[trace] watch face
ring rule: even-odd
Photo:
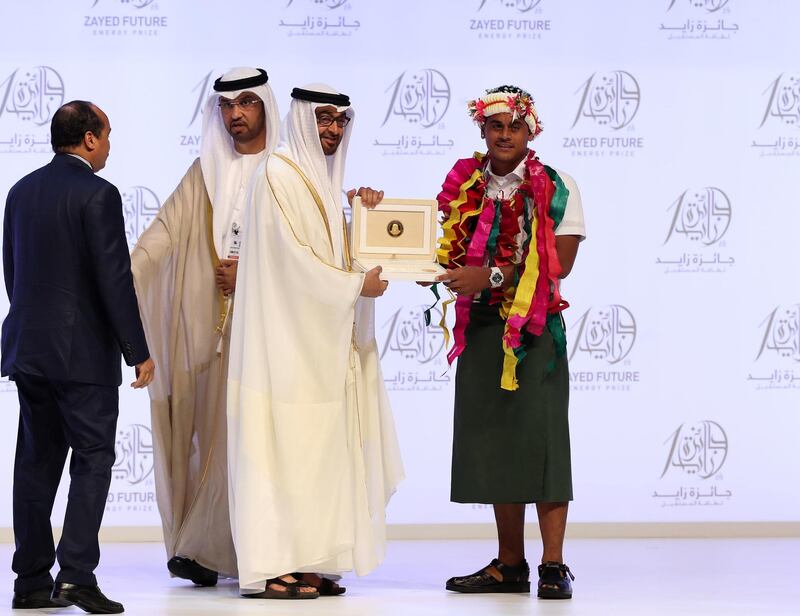
[[[498,285],[502,283],[503,279],[503,277],[502,273],[498,272],[494,272],[491,276],[490,280],[492,284]]]

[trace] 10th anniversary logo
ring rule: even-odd
[[[191,102],[191,111],[188,115],[187,131],[183,134],[179,135],[179,146],[189,156],[193,158],[199,156],[202,126],[202,118],[204,106],[209,97],[214,94],[213,87],[213,82],[218,74],[212,69],[201,78],[197,83],[192,86],[188,100]]]
[[[796,72],[779,74],[767,87],[762,93],[766,100],[765,108],[758,127],[758,136],[752,140],[751,147],[761,156],[800,156],[800,73]]]
[[[659,31],[670,40],[730,40],[736,37],[740,30],[740,23],[733,18],[732,11],[732,0],[666,0],[668,4],[666,11],[668,16],[659,24]]]
[[[362,27],[361,21],[353,15],[351,0],[288,0],[278,25],[279,31],[287,37],[350,37],[359,32]]]
[[[728,436],[720,423],[710,420],[681,424],[663,443],[668,451],[660,479],[662,483],[669,483],[671,487],[655,489],[651,497],[661,507],[678,507],[721,506],[729,502],[733,492],[719,485],[723,479],[720,472],[728,457],[729,443]],[[708,482],[713,478],[716,483]]]
[[[139,237],[158,213],[160,206],[160,202],[154,191],[144,186],[134,186],[122,192],[123,212],[127,240],[130,250],[134,247]]]
[[[760,334],[758,351],[754,360],[756,368],[748,374],[747,381],[757,390],[793,390],[800,389],[800,304],[785,306],[777,306],[764,317],[759,326]]]
[[[618,304],[589,308],[571,328],[573,345],[569,358],[570,362],[570,388],[574,391],[629,391],[640,382],[640,372],[634,368],[629,357],[637,338],[637,325],[633,314],[629,308]]]
[[[0,84],[0,153],[42,153],[51,151],[49,124],[55,111],[63,104],[65,89],[63,79],[56,69],[48,66],[37,66],[30,68],[17,68],[11,71]]]
[[[731,201],[727,194],[718,187],[709,186],[697,189],[687,189],[670,205],[671,221],[663,246],[678,246],[685,249],[692,248],[678,253],[672,252],[659,255],[656,259],[656,264],[665,266],[665,273],[725,273],[732,267],[735,261],[728,248],[724,238],[729,229],[732,215]]]
[[[450,152],[454,146],[453,140],[440,138],[440,134],[445,128],[444,118],[450,106],[451,90],[448,79],[440,70],[430,68],[413,71],[403,71],[385,90],[388,100],[387,110],[378,135],[373,142],[373,146],[380,148],[381,156],[421,156],[442,155]]]
[[[385,322],[382,328],[385,336],[380,351],[380,358],[385,363],[386,373],[384,378],[388,391],[438,391],[450,384],[451,377],[447,372],[448,366],[446,362],[444,332],[437,324],[441,319],[441,311],[437,308],[431,309],[431,324],[426,326],[423,314],[428,306],[399,307]]]
[[[108,495],[105,509],[107,513],[112,512],[134,512],[141,513],[152,512],[155,508],[153,442],[152,432],[147,426],[140,424],[130,424],[118,430],[115,446],[116,459],[112,469],[112,487]]]
[[[591,74],[575,92],[579,97],[579,103],[571,129],[578,128],[585,132],[580,135],[563,137],[562,148],[573,156],[582,157],[631,157],[644,148],[644,137],[636,136],[633,122],[640,108],[641,96],[641,87],[632,73],[622,70]]]

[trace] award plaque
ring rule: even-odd
[[[373,210],[363,206],[359,197],[355,197],[352,206],[352,244],[353,270],[367,271],[379,265],[383,268],[381,280],[405,280],[425,282],[433,282],[436,277],[447,272],[436,261],[437,204],[436,200],[384,199]]]

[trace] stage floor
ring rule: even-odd
[[[153,543],[105,544],[97,577],[106,595],[125,604],[127,614],[151,616],[257,614],[349,616],[486,615],[510,616],[528,614],[571,616],[613,616],[686,615],[711,616],[800,614],[800,539],[597,539],[575,539],[567,542],[567,561],[576,576],[572,601],[541,601],[534,594],[469,596],[444,591],[444,580],[451,575],[470,573],[493,558],[493,541],[391,541],[385,564],[365,579],[346,575],[347,595],[299,602],[240,599],[236,583],[227,579],[214,588],[197,588],[168,576],[162,545]],[[13,575],[10,568],[13,545],[0,545],[7,590],[0,602],[0,613],[9,613]],[[83,614],[78,608],[73,607],[46,611],[51,614]],[[537,543],[529,541],[529,562],[537,560]]]

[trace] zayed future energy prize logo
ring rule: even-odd
[[[426,325],[424,315],[428,306],[413,305],[400,307],[386,319],[381,329],[383,340],[380,349],[380,358],[384,366],[384,378],[388,391],[438,391],[450,383],[450,377],[447,373],[448,366],[446,361],[444,332],[439,324],[443,315],[438,307],[431,308],[430,324]]]
[[[667,452],[658,487],[652,494],[655,503],[662,507],[720,506],[726,504],[732,496],[731,491],[722,485],[723,479],[721,471],[728,457],[729,443],[728,437],[722,425],[714,420],[704,420],[691,423],[682,423],[663,443]]]
[[[670,225],[662,246],[663,253],[656,258],[656,265],[665,266],[665,273],[725,273],[732,267],[735,261],[724,238],[731,224],[732,211],[730,197],[719,187],[708,186],[701,188],[685,190],[668,208],[670,215]]]
[[[479,39],[486,40],[508,40],[513,39],[540,40],[552,30],[552,21],[545,16],[542,6],[545,0],[479,0],[475,16],[469,19],[469,31]]]
[[[160,202],[154,191],[144,186],[134,186],[122,192],[123,211],[126,236],[130,250],[134,247],[140,235],[149,225],[158,213],[160,206]]]
[[[153,472],[154,467],[152,431],[147,426],[133,423],[118,430],[115,446],[115,462],[112,468],[112,486],[107,497],[106,512],[126,513],[135,512],[150,512],[154,510],[155,500]]]
[[[635,318],[631,310],[625,306],[617,304],[589,308],[571,328],[572,350],[569,356],[570,364],[570,386],[573,391],[627,391],[640,382],[640,372],[633,367],[630,356],[637,338],[637,326]]]
[[[443,121],[451,103],[451,89],[447,77],[439,70],[432,68],[414,70],[406,70],[399,74],[388,86],[385,90],[387,105],[385,114],[377,136],[373,142],[373,146],[378,147],[383,156],[431,156],[447,154],[453,149],[454,142],[441,136],[446,127]]]
[[[178,136],[180,148],[189,156],[193,158],[199,156],[202,131],[202,119],[204,107],[209,97],[214,94],[213,87],[213,82],[219,74],[211,69],[189,88],[186,107],[187,113],[187,123],[184,132]]]
[[[278,26],[280,32],[289,37],[349,37],[361,30],[361,21],[353,13],[352,0],[289,0],[284,6]]]
[[[640,108],[641,98],[641,88],[634,74],[624,70],[615,70],[602,73],[596,72],[589,76],[574,92],[579,100],[571,129],[579,131],[579,135],[564,136],[562,147],[574,157],[631,157],[644,147],[643,137],[637,136],[634,121]]]
[[[160,4],[158,0],[93,0],[88,13],[83,16],[83,30],[93,36],[113,38],[128,37],[149,37],[156,36],[165,31],[169,26],[168,17],[160,12]]]
[[[756,367],[748,374],[747,381],[757,390],[800,389],[800,304],[785,306],[777,306],[764,317],[759,326],[759,345],[754,361]]]
[[[756,137],[752,140],[751,147],[761,156],[800,156],[800,71],[782,73],[773,79],[763,91],[764,105]]]
[[[665,19],[659,24],[659,31],[669,40],[730,40],[736,36],[740,30],[740,24],[734,17],[732,11],[733,0],[666,0],[667,6]]]
[[[63,104],[65,91],[64,82],[57,70],[49,66],[37,66],[29,68],[16,68],[1,76],[3,80],[0,84],[0,153],[42,153],[50,151],[50,136],[49,125],[55,112]]]

